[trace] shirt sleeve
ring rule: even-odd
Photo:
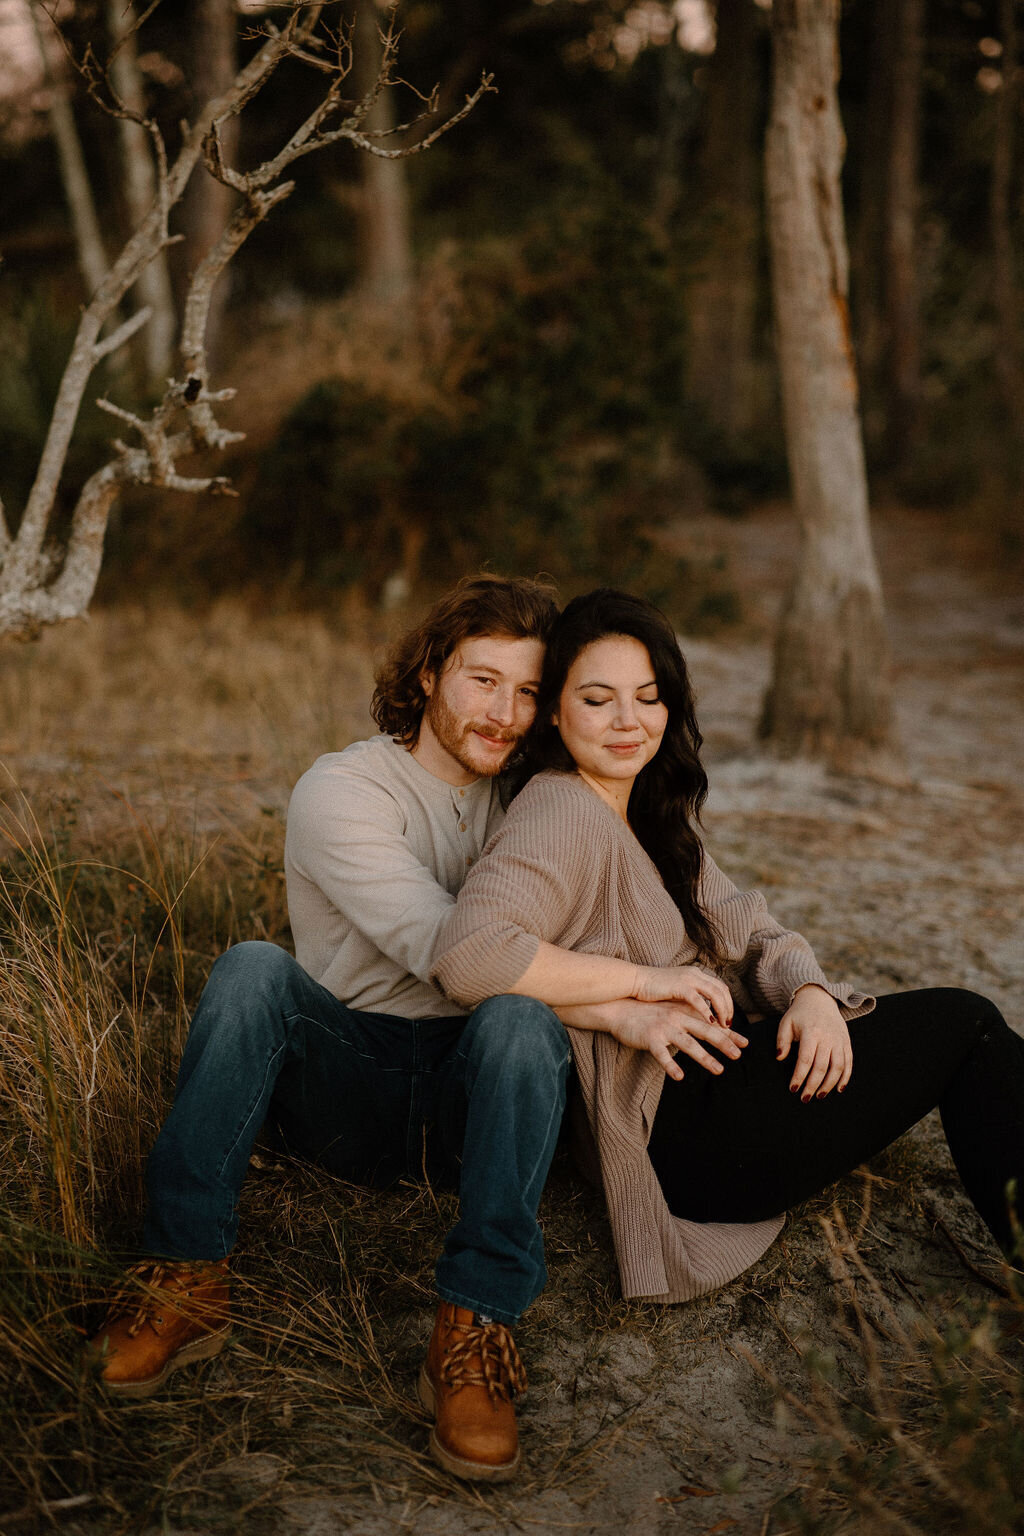
[[[758,891],[741,891],[705,852],[701,884],[701,904],[720,935],[726,954],[726,979],[737,977],[758,1007],[772,1013],[784,1014],[801,985],[816,984],[828,992],[837,1002],[847,1021],[874,1010],[875,999],[858,991],[847,982],[831,982],[818,963],[810,944],[797,932],[784,928],[769,912],[763,895]]]
[[[286,859],[295,873],[313,883],[339,912],[383,954],[421,981],[427,981],[439,930],[454,901],[414,853],[405,834],[405,813],[389,790],[367,778],[351,774],[310,772],[298,781],[289,804],[286,838]]]
[[[576,835],[579,814],[574,797],[565,797],[557,819],[544,814],[551,787],[530,785],[512,803],[507,818],[464,883],[440,933],[431,978],[448,997],[468,1008],[510,989],[528,969],[542,941],[566,943],[565,937],[573,912],[578,909],[586,839]]]

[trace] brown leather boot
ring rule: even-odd
[[[228,1259],[217,1261],[177,1261],[160,1259],[145,1261],[128,1271],[125,1285],[113,1301],[102,1329],[90,1343],[91,1352],[100,1363],[99,1379],[105,1388],[122,1396],[144,1398],[156,1392],[175,1368],[217,1355],[230,1331]]]
[[[498,1322],[478,1323],[471,1311],[443,1302],[439,1306],[432,1335],[419,1380],[419,1399],[436,1420],[429,1443],[433,1457],[446,1470],[463,1479],[498,1482],[513,1478],[521,1461],[513,1399],[526,1391],[526,1374],[508,1328]]]

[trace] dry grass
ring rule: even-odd
[[[816,1437],[814,1452],[799,1467],[801,1487],[777,1508],[778,1525],[816,1536],[848,1531],[863,1536],[930,1536],[936,1532],[961,1532],[965,1536],[1012,1536],[1024,1527],[1024,1275],[1005,1268],[1003,1299],[949,1311],[947,1298],[931,1297],[908,1285],[899,1305],[885,1290],[859,1250],[862,1231],[852,1232],[839,1208],[820,1219],[835,1285],[836,1313],[832,1345],[824,1349],[809,1344],[800,1351],[806,1376],[802,1387],[786,1385],[747,1350],[745,1358],[775,1393],[781,1426],[808,1425]]]
[[[367,730],[371,672],[370,647],[384,636],[380,623],[349,611],[350,638],[318,616],[291,613],[262,619],[236,599],[225,599],[198,613],[163,605],[155,610],[140,606],[96,611],[87,622],[44,632],[37,644],[0,649],[0,759],[39,778],[67,766],[76,774],[90,767],[133,773],[143,766],[150,784],[165,782],[177,793],[190,776],[194,784],[212,764],[237,763],[239,772],[274,773],[286,788],[318,753],[344,744]]]
[[[0,1055],[3,1232],[0,1262],[0,1460],[6,1521],[29,1527],[54,1503],[86,1494],[117,1523],[134,1521],[142,1508],[183,1500],[232,1449],[249,1452],[276,1415],[346,1427],[351,1446],[382,1445],[409,1408],[379,1358],[366,1290],[378,1264],[406,1295],[423,1292],[425,1257],[401,1269],[397,1232],[437,1225],[436,1207],[418,1192],[374,1202],[301,1169],[259,1174],[248,1191],[243,1289],[252,1291],[245,1338],[200,1390],[186,1382],[164,1403],[119,1410],[96,1393],[81,1359],[80,1339],[99,1319],[98,1305],[138,1227],[144,1158],[168,1102],[187,1017],[213,959],[230,941],[255,934],[287,943],[281,867],[281,813],[291,781],[320,749],[341,745],[364,728],[368,655],[316,620],[256,622],[238,605],[222,605],[199,620],[180,612],[99,614],[86,628],[49,633],[34,650],[5,650],[0,665],[8,773],[1,830],[7,855],[0,881],[0,960],[5,1024]],[[303,1456],[314,1454],[317,1434],[302,1434]],[[359,1253],[358,1282],[348,1268],[352,1252]],[[367,1477],[347,1466],[342,1481]]]
[[[450,1198],[416,1188],[372,1196],[301,1165],[262,1158],[245,1191],[239,1285],[244,1330],[230,1351],[203,1377],[177,1381],[164,1399],[146,1404],[112,1405],[95,1388],[80,1351],[138,1228],[143,1159],[168,1102],[186,1016],[214,952],[236,924],[212,900],[213,889],[234,869],[235,884],[247,882],[248,839],[199,863],[186,882],[173,878],[179,847],[144,827],[132,826],[137,857],[121,868],[80,856],[65,828],[55,836],[7,819],[11,850],[0,892],[5,1027],[0,1055],[0,1144],[3,1148],[0,1235],[0,1493],[0,1525],[32,1526],[86,1494],[114,1530],[218,1500],[217,1470],[230,1457],[269,1451],[287,1430],[290,1477],[313,1477],[323,1491],[373,1487],[382,1457],[428,1487],[451,1488],[409,1443],[407,1420],[420,1417],[393,1358],[411,1318],[418,1328],[430,1295],[431,1256],[450,1215]],[[271,878],[262,898],[262,932],[278,931],[280,886]],[[229,1478],[220,1489],[226,1508],[237,1504],[238,1488]],[[250,890],[250,916],[261,903]]]

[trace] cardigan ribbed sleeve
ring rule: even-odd
[[[451,1000],[471,1008],[490,996],[508,991],[529,968],[542,939],[575,948],[581,892],[588,882],[587,849],[592,843],[593,806],[581,797],[552,795],[551,786],[542,779],[533,779],[513,802],[507,818],[464,881],[456,905],[441,928],[430,977]],[[585,791],[599,812],[602,808],[590,791]]]
[[[817,984],[834,997],[846,1019],[856,1018],[873,1010],[874,1000],[843,982],[833,983],[823,972],[810,945],[799,933],[785,928],[772,917],[759,890],[741,891],[705,852],[702,872],[700,897],[702,908],[715,924],[726,949],[725,978],[739,1003],[748,1011],[784,1014],[799,986]]]

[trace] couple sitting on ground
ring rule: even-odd
[[[149,1158],[145,1264],[138,1266],[94,1343],[102,1382],[116,1394],[146,1397],[177,1367],[216,1354],[230,1328],[228,1257],[236,1239],[238,1199],[255,1138],[265,1125],[292,1151],[351,1181],[385,1185],[406,1177],[455,1181],[461,1204],[436,1266],[437,1314],[418,1389],[434,1420],[432,1455],[456,1476],[487,1482],[511,1478],[520,1463],[514,1404],[526,1381],[511,1330],[546,1282],[537,1212],[572,1081],[572,1142],[604,1188],[624,1295],[672,1302],[696,1297],[730,1281],[761,1255],[779,1231],[783,1212],[877,1152],[938,1104],[954,1160],[974,1204],[1005,1252],[1013,1246],[1010,1180],[1024,1193],[1024,1045],[985,998],[949,988],[872,999],[825,976],[806,941],[771,918],[759,893],[739,891],[704,851],[696,826],[707,786],[687,669],[668,620],[645,600],[605,589],[571,601],[559,617],[547,591],[532,582],[480,577],[464,582],[397,644],[379,676],[372,709],[382,734],[320,758],[298,783],[289,806],[285,859],[296,959],[269,943],[243,942],[217,960],[194,1016],[171,1111]]]

